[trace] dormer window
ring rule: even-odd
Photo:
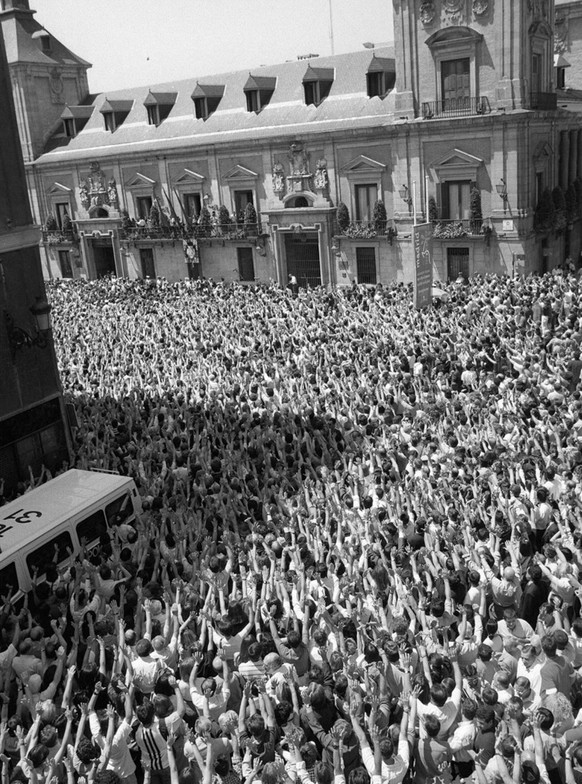
[[[133,106],[133,101],[129,100],[112,100],[106,99],[99,111],[103,114],[105,129],[113,133],[125,120]]]
[[[93,106],[67,106],[61,115],[61,119],[63,123],[63,130],[65,135],[69,138],[74,138],[85,126],[93,111]]]
[[[269,103],[275,90],[276,82],[276,77],[257,77],[250,75],[243,89],[246,95],[247,111],[258,113]]]
[[[367,93],[370,98],[375,97],[384,98],[394,86],[395,82],[395,74],[394,61],[387,58],[379,58],[374,55],[371,62],[366,75],[367,83]]]
[[[52,42],[50,33],[46,29],[42,29],[35,31],[32,35],[32,39],[39,41],[40,47],[42,52],[46,54],[50,54],[52,50]]]
[[[309,66],[304,76],[303,81],[305,100],[305,104],[318,106],[329,95],[334,79],[334,68],[316,68]]]
[[[153,93],[150,91],[144,102],[147,112],[148,124],[156,126],[160,125],[169,115],[176,101],[177,93]]]
[[[196,119],[207,120],[217,109],[224,94],[224,85],[200,85],[198,82],[191,96],[194,103]]]

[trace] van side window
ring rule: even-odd
[[[0,584],[2,587],[2,592],[7,595],[9,591],[9,585],[12,589],[11,594],[15,595],[18,590],[19,586],[17,573],[15,563],[9,563],[0,570]]]
[[[107,526],[104,514],[102,510],[98,510],[77,524],[76,529],[79,541],[82,545],[84,539],[87,545],[97,540],[107,532]]]
[[[120,524],[132,516],[133,512],[133,504],[129,492],[123,495],[106,506],[106,512],[107,520],[110,525],[115,524]]]
[[[72,553],[74,549],[70,534],[65,531],[47,542],[37,549],[33,551],[27,556],[26,560],[30,575],[34,577],[34,568],[37,567],[37,577],[45,575],[47,565],[53,563],[55,551],[55,544],[58,549],[58,554],[57,563],[63,563],[69,556],[68,549]]]

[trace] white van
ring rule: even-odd
[[[76,555],[80,552],[82,539],[91,548],[113,522],[132,523],[141,510],[141,500],[134,482],[131,478],[115,474],[71,469],[0,508],[0,594],[7,593],[9,585],[13,587],[13,602],[31,590],[31,577],[36,566],[36,581],[42,581],[49,563],[63,564],[70,559],[70,552]],[[55,544],[59,554],[55,562]]]

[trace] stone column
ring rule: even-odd
[[[564,190],[567,188],[569,177],[569,131],[561,131],[560,134],[559,161],[559,184]]]
[[[578,137],[579,131],[575,130],[571,130],[569,133],[570,159],[568,177],[568,186],[577,176],[579,151],[578,146]]]

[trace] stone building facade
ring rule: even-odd
[[[21,482],[29,482],[31,473],[37,475],[43,465],[55,471],[71,458],[69,431],[48,317],[50,310],[46,298],[39,247],[40,229],[33,221],[29,204],[26,181],[11,83],[2,37],[0,35],[0,105],[3,111],[0,126],[0,436],[0,476],[2,483],[0,498],[15,493]]]
[[[576,64],[578,14],[582,2],[534,0],[394,0],[394,46],[329,57],[313,57],[267,67],[91,96],[78,92],[62,109],[43,151],[27,164],[37,221],[45,226],[44,267],[46,276],[163,276],[172,281],[189,276],[286,283],[293,274],[301,285],[340,285],[413,280],[412,228],[415,222],[432,222],[434,279],[490,272],[516,274],[551,268],[569,258],[579,263],[581,244],[582,178],[582,135],[575,92],[565,101],[557,80]],[[555,58],[566,44],[569,67]],[[565,38],[562,20],[567,11],[569,34]],[[88,67],[73,55],[78,71]]]

